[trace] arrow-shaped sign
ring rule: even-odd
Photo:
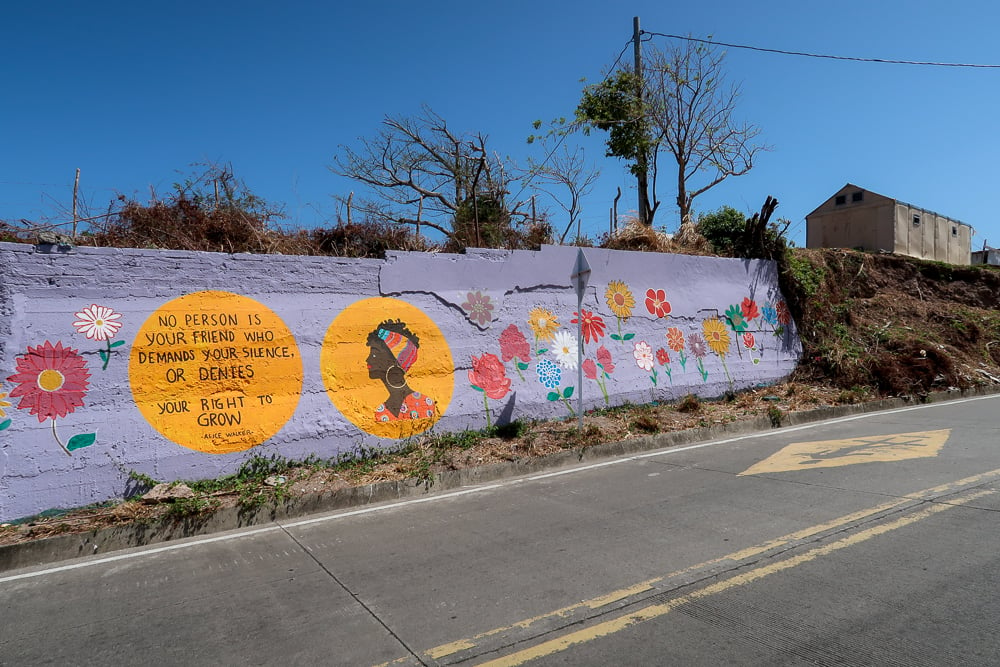
[[[888,462],[908,459],[937,456],[950,435],[950,428],[932,431],[868,436],[847,439],[792,443],[776,453],[739,474],[746,475],[806,470],[872,462]]]
[[[571,280],[575,288],[578,298],[578,302],[582,302],[584,291],[589,282],[591,272],[591,268],[584,254],[582,249],[579,249],[571,276]]]

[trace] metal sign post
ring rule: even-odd
[[[591,268],[581,248],[579,249],[571,276],[571,280],[577,293],[577,310],[578,338],[577,361],[578,379],[577,386],[578,406],[577,410],[578,422],[578,431],[582,432],[583,424],[583,375],[582,364],[583,360],[582,313],[582,305],[583,297],[591,275]]]

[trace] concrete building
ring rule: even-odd
[[[806,248],[838,247],[890,252],[960,265],[970,265],[972,229],[970,225],[886,196],[878,194],[848,183],[807,216]]]

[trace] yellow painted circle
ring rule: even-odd
[[[322,377],[330,400],[346,418],[365,432],[385,438],[400,439],[419,433],[429,428],[445,413],[452,397],[454,382],[454,366],[449,347],[441,331],[423,311],[403,301],[390,298],[372,298],[356,302],[342,311],[333,321],[326,334],[321,354]],[[400,368],[391,369],[387,381],[380,368],[373,371],[368,359],[373,350],[369,343],[372,334],[386,321],[397,322],[389,328],[404,329],[413,337],[403,335],[394,348],[404,360],[393,364],[406,366],[405,372]],[[417,407],[403,417],[385,421],[390,395],[389,383],[404,384],[411,392],[405,405]]]
[[[293,415],[301,395],[303,375],[300,353],[290,330],[272,310],[255,300],[229,292],[205,291],[182,296],[163,305],[143,323],[131,348],[129,372],[133,399],[148,422],[166,438],[189,449],[216,454],[243,451],[264,442],[276,434]]]

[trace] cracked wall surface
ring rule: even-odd
[[[0,520],[13,520],[52,508],[75,507],[123,496],[132,470],[160,479],[203,479],[231,473],[251,455],[328,458],[362,447],[384,447],[427,430],[477,429],[510,419],[570,417],[581,399],[585,409],[630,402],[669,401],[691,394],[707,397],[779,381],[794,369],[801,347],[778,284],[774,262],[584,249],[592,270],[580,308],[570,277],[579,250],[549,245],[538,251],[471,250],[466,254],[390,253],[385,260],[216,254],[193,252],[0,244]]]

